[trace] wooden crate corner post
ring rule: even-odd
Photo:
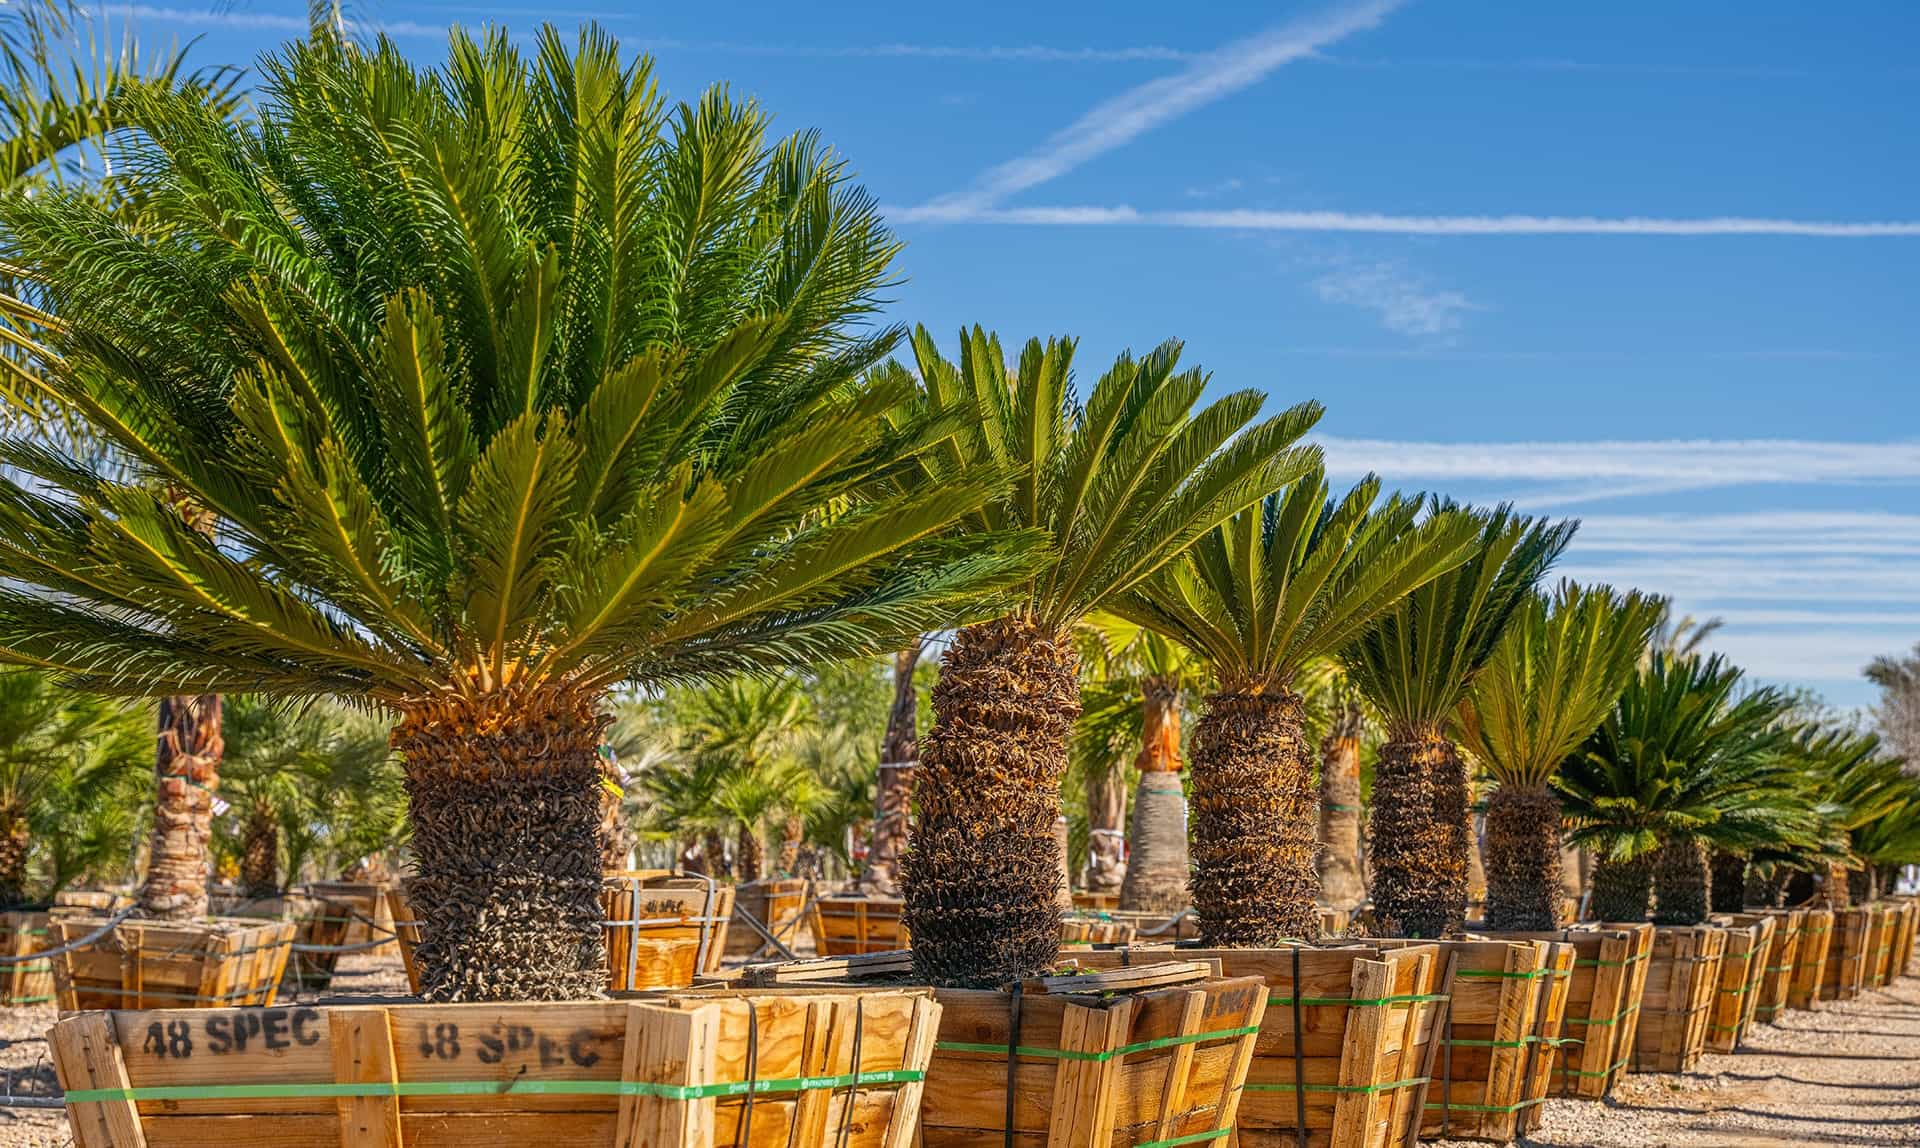
[[[398,1089],[398,1074],[389,1013],[385,1008],[343,1008],[328,1011],[334,1081],[338,1084],[356,1086],[390,1086],[391,1092],[370,1091],[365,1094],[346,1094],[335,1097],[341,1148],[403,1148]]]
[[[658,1085],[653,1089],[621,1095],[615,1141],[616,1148],[709,1148],[715,1136],[715,1095],[704,1090],[716,1082],[720,1009],[711,1005],[682,1008],[636,1003],[628,1005],[622,1082]]]
[[[77,1148],[145,1148],[146,1141],[136,1104],[128,1093],[131,1087],[127,1068],[110,1012],[84,1012],[56,1023],[50,1034],[55,1053],[56,1076],[66,1096],[69,1128]],[[97,1098],[75,1099],[89,1093],[105,1094]]]

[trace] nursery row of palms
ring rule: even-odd
[[[1646,602],[1600,590],[1537,596],[1573,527],[1382,492],[1374,479],[1335,495],[1304,437],[1321,413],[1312,402],[1266,414],[1259,389],[1216,394],[1174,341],[1080,379],[1070,338],[1007,347],[985,330],[964,331],[953,353],[877,320],[900,248],[842,159],[809,132],[773,140],[768,112],[717,87],[682,105],[660,96],[651,69],[591,27],[570,43],[548,28],[525,54],[506,35],[456,36],[438,69],[322,35],[262,61],[249,122],[183,90],[132,90],[109,195],[43,194],[0,199],[12,389],[90,440],[83,453],[34,435],[0,441],[0,656],[101,695],[159,696],[178,753],[212,756],[221,695],[345,700],[390,715],[408,797],[423,990],[437,1000],[591,996],[602,985],[599,890],[607,846],[602,745],[616,687],[650,696],[910,647],[929,631],[951,631],[918,753],[917,824],[900,873],[919,972],[942,985],[1003,984],[1055,959],[1060,872],[1053,830],[1081,696],[1081,623],[1106,611],[1181,643],[1211,672],[1192,742],[1192,901],[1214,941],[1257,946],[1312,930],[1318,802],[1302,712],[1301,677],[1334,659],[1385,724],[1374,798],[1375,905],[1390,928],[1427,937],[1459,926],[1466,909],[1468,751],[1518,780],[1500,815],[1519,835],[1550,757],[1588,735],[1584,712],[1543,724],[1533,709],[1563,703],[1554,675],[1602,674],[1585,663],[1631,647]],[[744,824],[800,811],[755,709],[784,705],[777,690],[742,684],[714,692],[684,745],[686,801]],[[1507,658],[1512,696],[1474,692]],[[723,794],[713,762],[753,781]],[[1539,628],[1538,642],[1512,654],[1506,637]]]

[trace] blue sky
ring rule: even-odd
[[[358,29],[385,28],[422,60],[438,56],[445,24],[602,21],[633,48],[654,51],[667,92],[686,98],[716,80],[763,99],[786,130],[817,126],[852,162],[908,243],[893,317],[950,333],[976,321],[1012,337],[1076,334],[1085,375],[1119,351],[1178,336],[1222,388],[1262,387],[1278,405],[1315,397],[1330,408],[1319,432],[1339,479],[1376,468],[1389,483],[1584,519],[1562,573],[1669,593],[1683,611],[1727,619],[1714,643],[1766,680],[1811,686],[1847,707],[1872,700],[1859,666],[1920,641],[1920,322],[1920,151],[1919,6],[1899,0],[1567,4],[1389,3],[977,3],[958,8],[889,3],[528,6],[349,1]],[[149,39],[200,35],[199,61],[246,60],[304,26],[303,3],[232,1],[110,8]]]

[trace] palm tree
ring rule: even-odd
[[[1326,732],[1320,744],[1320,820],[1318,840],[1321,851],[1319,870],[1322,898],[1332,905],[1348,909],[1358,908],[1366,899],[1366,882],[1362,851],[1362,742],[1373,728],[1360,695],[1336,663],[1325,662],[1329,672],[1323,687],[1328,705]]]
[[[1551,599],[1537,593],[1522,607],[1461,706],[1462,743],[1496,783],[1488,800],[1486,925],[1495,930],[1549,930],[1558,926],[1561,889],[1561,807],[1549,784],[1562,761],[1580,746],[1605,717],[1630,679],[1665,605],[1661,598],[1563,582]]]
[[[1563,764],[1555,782],[1574,828],[1570,839],[1596,848],[1602,859],[1594,874],[1592,913],[1603,921],[1647,920],[1649,896],[1657,894],[1656,924],[1698,924],[1706,918],[1710,904],[1709,843],[1736,850],[1818,840],[1821,829],[1815,798],[1797,781],[1789,731],[1781,724],[1791,702],[1775,689],[1742,692],[1743,673],[1720,658],[1658,652],[1633,676],[1604,721]]]
[[[0,659],[57,670],[92,688],[128,694],[346,696],[389,710],[408,774],[423,991],[431,999],[565,999],[601,992],[598,748],[611,686],[701,680],[898,647],[1025,567],[1019,545],[990,535],[956,547],[947,535],[995,493],[983,477],[902,491],[889,481],[953,428],[896,416],[906,391],[862,374],[894,344],[894,331],[866,329],[896,248],[867,196],[811,133],[768,144],[766,112],[717,90],[672,109],[656,94],[649,60],[623,66],[615,41],[590,27],[571,48],[547,28],[526,60],[504,35],[456,36],[446,65],[422,70],[386,43],[370,52],[321,39],[263,61],[259,125],[235,128],[187,98],[149,95],[124,168],[153,203],[154,225],[136,229],[77,197],[8,198],[0,210],[35,298],[5,304],[36,322],[46,395],[218,523],[213,538],[189,529],[162,497],[83,462],[13,445],[5,454],[37,482],[0,484],[0,555],[11,575],[43,592],[0,592]]]
[[[1479,529],[1479,541],[1468,561],[1410,594],[1341,654],[1346,671],[1382,718],[1388,738],[1379,750],[1371,810],[1375,912],[1390,935],[1435,938],[1460,929],[1466,913],[1471,830],[1468,824],[1468,777],[1454,740],[1454,719],[1458,704],[1493,653],[1513,617],[1531,598],[1534,587],[1570,541],[1577,524],[1519,517],[1503,506],[1490,512],[1468,512]]]
[[[923,636],[917,636],[908,647],[894,654],[892,670],[893,694],[880,755],[875,791],[872,837],[862,884],[886,896],[896,893],[899,860],[906,848],[909,834],[912,782],[918,733],[918,693],[914,678],[927,643]]]
[[[1394,496],[1376,508],[1380,482],[1370,476],[1338,500],[1330,500],[1325,476],[1317,467],[1258,507],[1238,514],[1115,608],[1179,640],[1207,659],[1217,680],[1197,726],[1192,747],[1194,906],[1209,944],[1267,948],[1286,938],[1317,938],[1319,881],[1315,863],[1318,805],[1297,677],[1309,663],[1343,647],[1410,592],[1457,565],[1470,555],[1478,524],[1458,513],[1439,513],[1416,525],[1423,499]]]
[[[149,711],[63,689],[45,674],[17,670],[0,673],[0,910],[25,904],[36,847],[49,831],[58,832],[69,809],[108,800],[131,770],[137,769],[151,751],[150,735],[145,732]]]
[[[962,337],[959,364],[943,359],[924,329],[912,340],[921,396],[915,410],[940,417],[978,413],[937,452],[925,453],[916,485],[939,489],[979,472],[1015,475],[1010,493],[968,520],[969,530],[1031,530],[1049,544],[1046,560],[1019,589],[999,618],[961,628],[946,650],[933,694],[934,724],[921,741],[915,787],[920,819],[902,871],[916,972],[938,985],[992,987],[1048,968],[1057,955],[1062,863],[1054,834],[1070,733],[1080,708],[1075,623],[1153,574],[1216,525],[1279,488],[1317,459],[1317,448],[1293,446],[1321,413],[1308,403],[1254,425],[1263,395],[1241,391],[1196,410],[1208,379],[1200,369],[1178,370],[1180,344],[1168,341],[1139,360],[1122,353],[1080,403],[1071,387],[1072,340],[1030,341],[1010,364],[996,338],[977,328]],[[884,374],[905,379],[909,373],[896,363]]]

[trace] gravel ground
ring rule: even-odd
[[[1759,1028],[1739,1054],[1705,1056],[1695,1072],[1677,1075],[1629,1075],[1606,1103],[1549,1100],[1542,1124],[1521,1144],[1549,1148],[1781,1148],[1788,1145],[1920,1146],[1920,981],[1907,979],[1848,1003],[1830,1004],[1818,1012],[1787,1012],[1779,1025]],[[0,1008],[0,1065],[7,1097],[58,1096],[44,1033],[56,1017],[51,1004],[22,1008]],[[66,1148],[69,1144],[63,1110],[0,1106],[0,1148]],[[330,998],[405,994],[405,976],[396,958],[351,954],[343,957]],[[1436,1148],[1468,1148],[1469,1142],[1448,1141]]]

